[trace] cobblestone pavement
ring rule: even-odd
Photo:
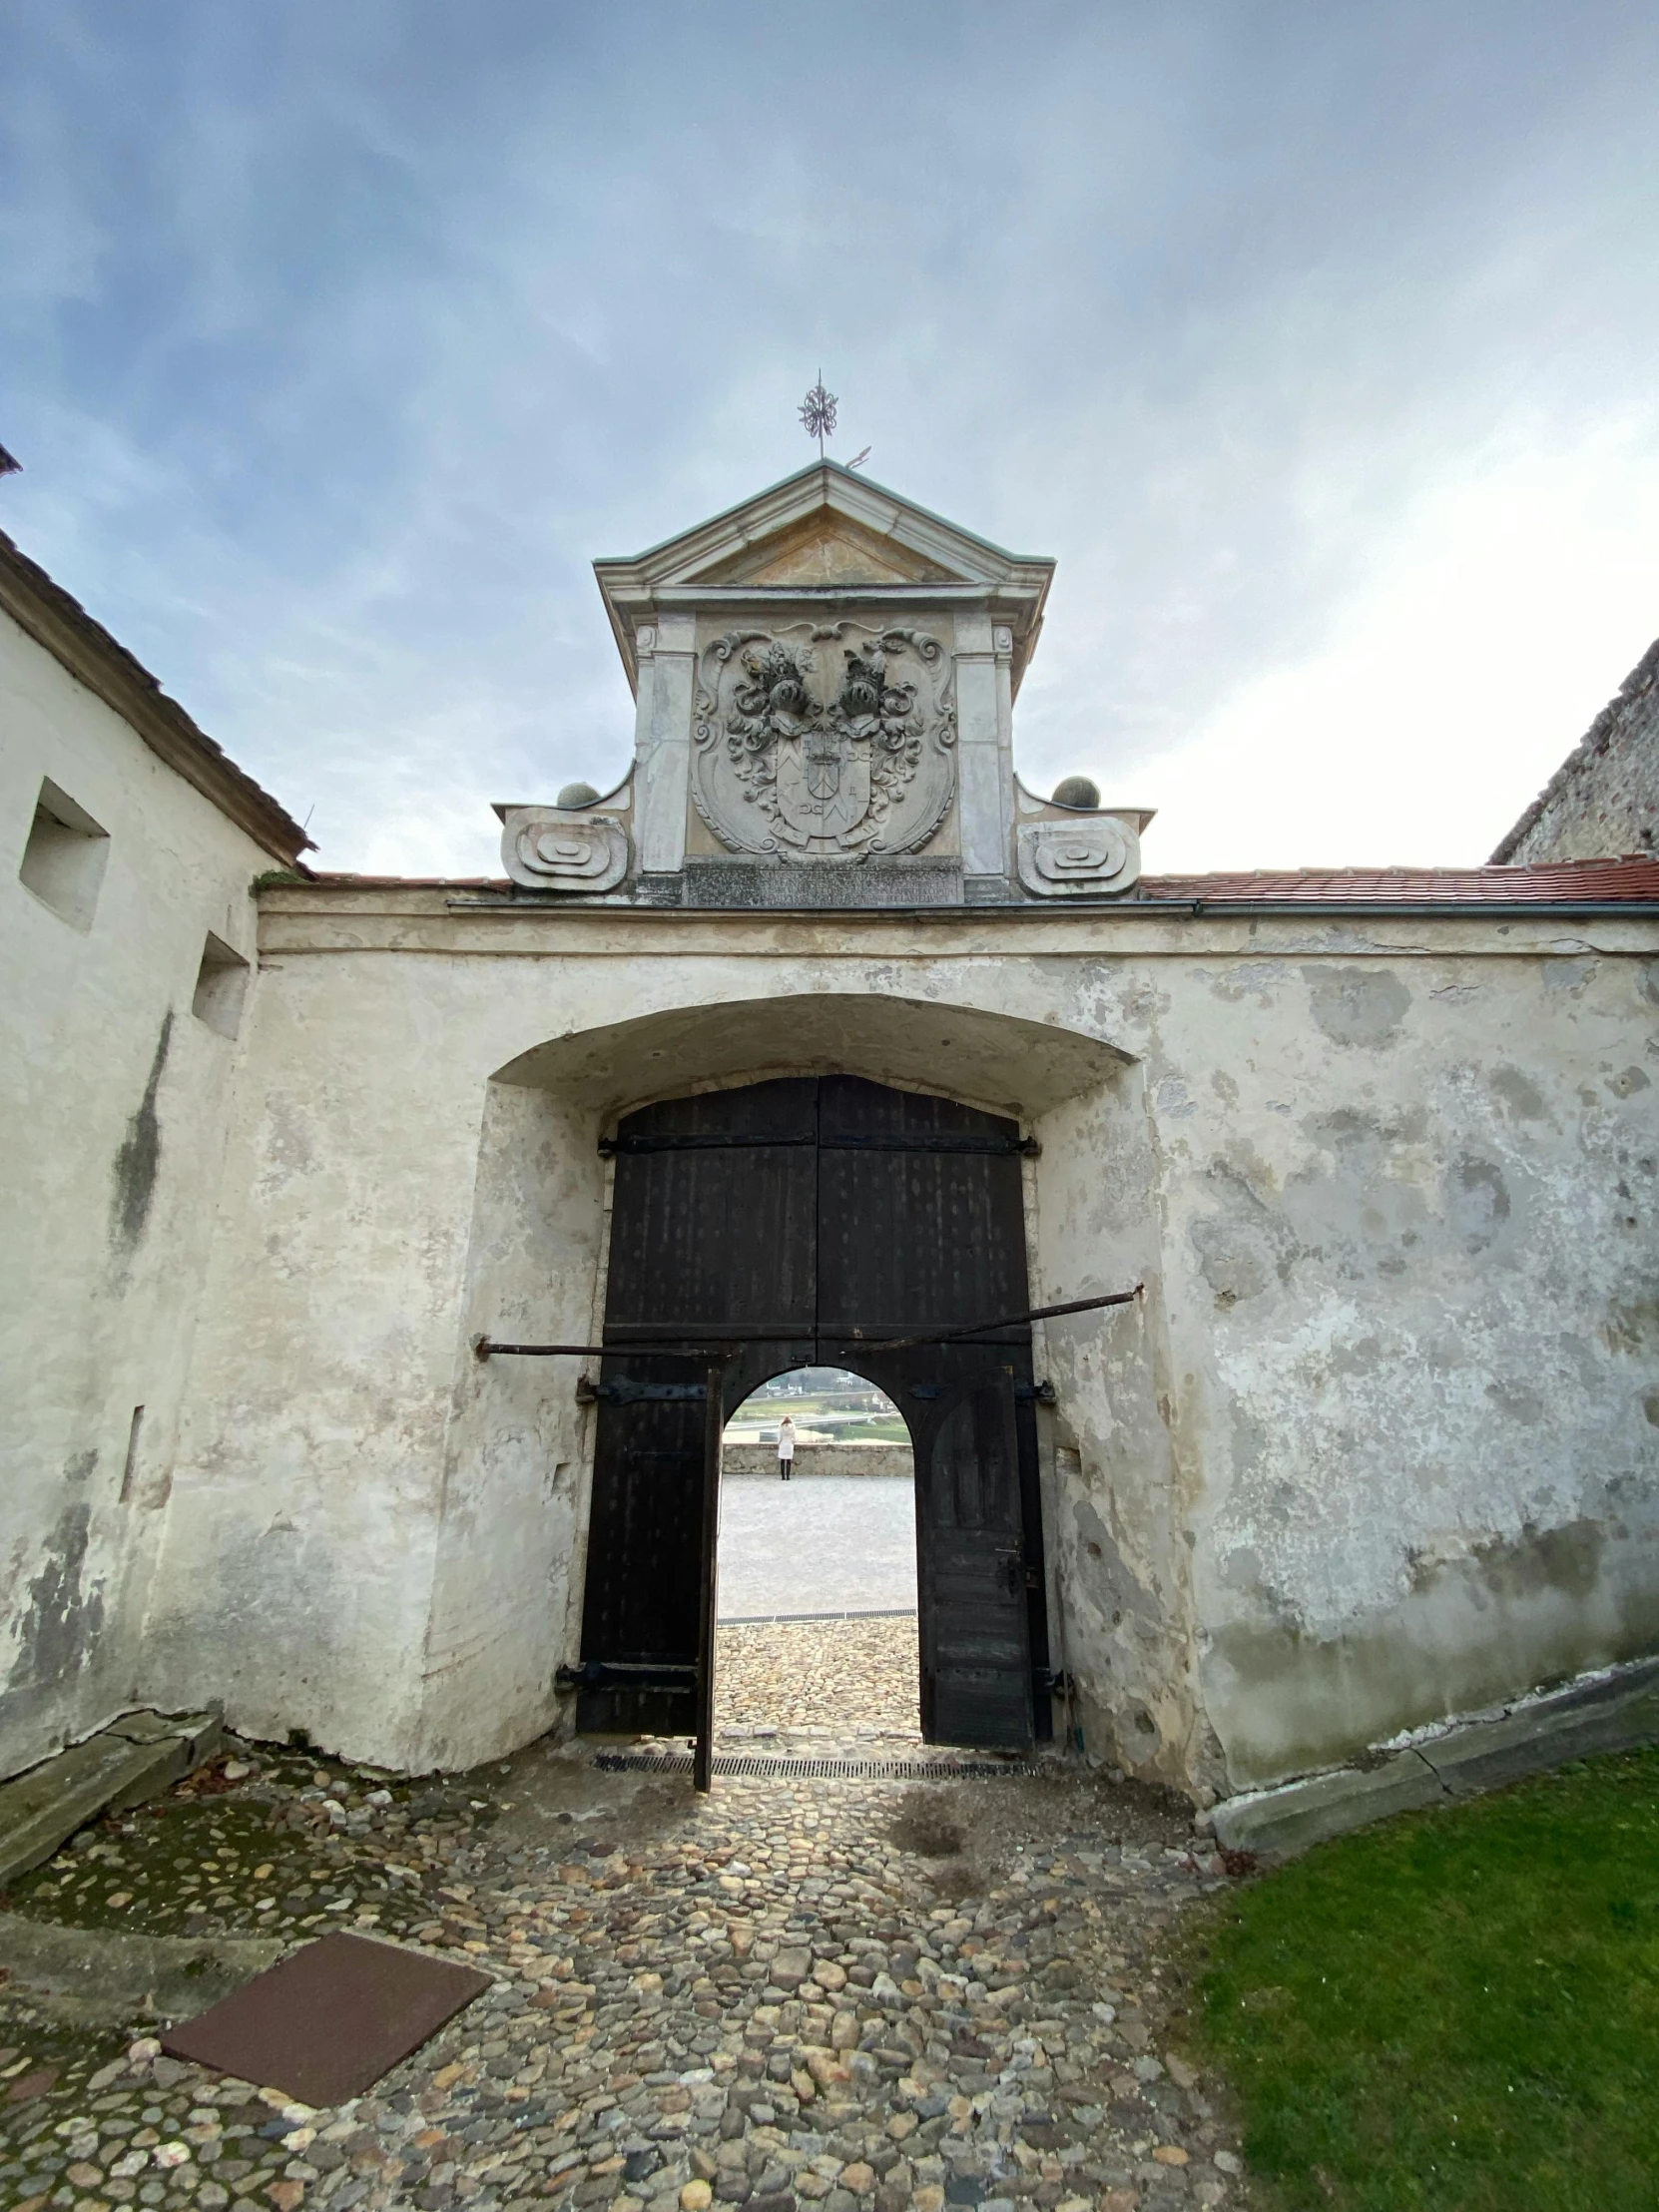
[[[244,1746],[157,1805],[94,1826],[12,1892],[11,1909],[88,1929],[305,1937],[344,1925],[470,1960],[498,1976],[491,1991],[365,2096],[324,2112],[161,2056],[147,2020],[75,2026],[19,1990],[0,1990],[0,2205],[84,2212],[115,2205],[294,2212],[301,2206],[696,2212],[747,2203],[753,2212],[928,2212],[978,2204],[987,2212],[1152,2212],[1241,2202],[1238,2160],[1214,2093],[1165,2042],[1160,1953],[1171,1919],[1226,1878],[1180,1807],[1065,1770],[989,1782],[723,1780],[705,1801],[674,1777],[597,1774],[579,1752],[539,1746],[468,1776],[412,1784],[307,1754]],[[735,1705],[747,1670],[766,1667],[753,1650],[728,1666]]]
[[[873,1744],[894,1754],[919,1743],[917,1618],[912,1613],[894,1618],[866,1617],[836,1621],[723,1625],[719,1635],[716,1684],[716,1733],[722,1740],[767,1739],[774,1735],[844,1740],[867,1753]]]
[[[727,1475],[722,1484],[719,1604],[722,1619],[774,1614],[913,1609],[916,1603],[916,1546],[913,1481],[901,1477],[815,1475],[784,1483],[774,1476]]]

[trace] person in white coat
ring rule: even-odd
[[[787,1482],[791,1479],[796,1445],[796,1433],[792,1417],[785,1413],[780,1424],[778,1442],[779,1469],[781,1479]]]

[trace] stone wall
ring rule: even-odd
[[[1493,862],[1545,862],[1649,852],[1659,846],[1659,644],[1657,640],[1549,783],[1492,853]]]
[[[913,1478],[913,1456],[909,1446],[892,1444],[804,1445],[798,1446],[792,1471],[796,1477],[822,1475]],[[778,1476],[777,1448],[771,1444],[728,1444],[723,1451],[723,1472],[729,1476]]]

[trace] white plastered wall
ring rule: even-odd
[[[237,1043],[191,1011],[208,932],[252,961],[257,916],[249,885],[271,857],[149,749],[126,723],[21,629],[0,614],[0,998],[7,1009],[6,1049],[0,1056],[0,1152],[10,1165],[0,1222],[0,1334],[7,1413],[0,1451],[0,1773],[15,1772],[98,1727],[142,1694],[138,1625],[173,1458],[196,1310],[213,1228]],[[18,873],[44,780],[108,833],[91,919],[67,919],[22,882]],[[130,1469],[134,1407],[144,1407]]]
[[[598,1135],[609,1113],[699,1085],[836,1065],[1021,1114],[1044,1143],[1034,1177],[1033,1294],[1040,1302],[1146,1281],[1144,1303],[1090,1324],[1053,1324],[1041,1350],[1060,1396],[1050,1432],[1056,1605],[1089,1748],[1176,1783],[1229,1787],[1341,1756],[1398,1725],[1653,1646],[1651,1529],[1659,1358],[1630,1228],[1659,1148],[1651,1077],[1652,929],[1609,924],[1600,953],[1565,949],[1544,925],[1413,923],[1382,944],[1347,924],[1286,922],[1267,952],[1248,924],[1100,923],[1071,915],[1014,930],[987,916],[940,920],[452,915],[436,893],[276,893],[269,899],[267,1001],[234,1155],[153,1625],[158,1684],[178,1698],[220,1691],[240,1724],[410,1767],[487,1758],[558,1720],[552,1675],[577,1638],[588,1438],[570,1365],[473,1361],[474,1334],[580,1341],[592,1331],[605,1233]]]

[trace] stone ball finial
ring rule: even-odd
[[[1072,775],[1061,780],[1052,793],[1052,803],[1064,807],[1082,810],[1097,810],[1101,804],[1099,787],[1092,779],[1081,775]]]
[[[556,804],[561,809],[571,810],[583,808],[596,802],[601,794],[588,782],[577,781],[563,787],[558,794]]]

